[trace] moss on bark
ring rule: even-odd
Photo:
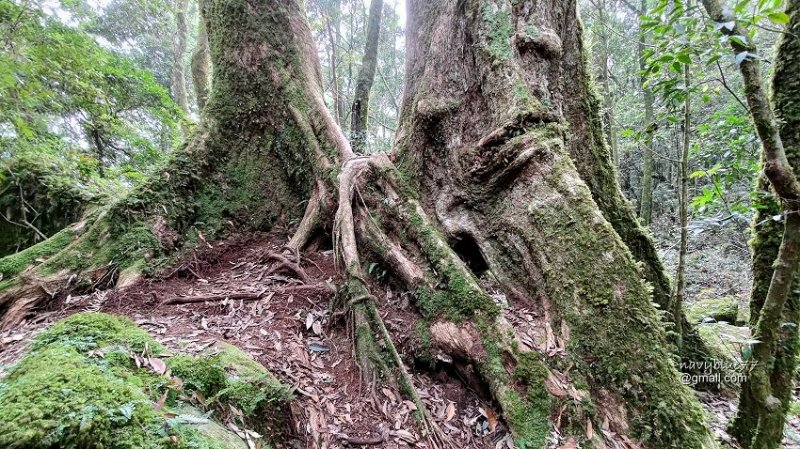
[[[800,290],[796,289],[798,272],[794,274],[794,288],[790,290],[782,314],[780,328],[776,336],[778,340],[769,371],[770,394],[779,402],[769,411],[757,399],[755,390],[760,387],[750,379],[742,385],[736,419],[731,424],[730,432],[746,447],[750,447],[760,433],[758,444],[768,447],[777,447],[781,444],[786,417],[791,405],[794,373],[797,365],[798,327],[800,320]],[[800,40],[795,33],[800,29],[800,2],[792,0],[786,3],[786,12],[790,18],[786,33],[779,38],[775,72],[772,82],[772,98],[775,111],[780,119],[780,135],[789,164],[796,170],[800,165],[800,104],[796,94],[800,85]],[[761,175],[757,183],[757,211],[753,221],[753,237],[751,241],[753,280],[750,302],[750,328],[755,331],[769,290],[784,231],[783,223],[771,218],[782,213],[782,209],[765,175]]]

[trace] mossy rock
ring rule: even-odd
[[[687,316],[690,321],[694,323],[700,323],[710,318],[716,321],[722,321],[730,323],[736,323],[739,312],[738,303],[736,298],[732,296],[723,296],[723,297],[699,299],[687,306]]]
[[[275,436],[280,432],[280,427],[283,423],[283,414],[290,392],[288,388],[280,383],[269,371],[247,354],[234,346],[220,342],[202,354],[202,357],[178,356],[169,359],[168,363],[173,375],[181,378],[185,387],[201,392],[207,399],[208,404],[223,403],[236,407],[246,416],[258,416],[262,418],[252,423],[258,432]]]
[[[288,391],[266,369],[237,349],[227,347],[218,353],[194,357],[182,355],[167,359],[167,365],[181,371],[185,377],[183,385],[170,372],[160,375],[151,370],[137,367],[133,357],[165,357],[164,348],[130,320],[100,313],[81,313],[60,321],[34,340],[27,355],[0,381],[0,448],[101,448],[105,449],[174,448],[210,449],[215,448],[240,448],[239,437],[214,420],[216,410],[233,405],[244,413],[244,427],[256,422],[283,422],[282,408],[288,398]],[[211,392],[213,398],[203,411],[186,412],[189,401],[199,393]],[[154,406],[162,398],[167,400],[159,407]],[[261,400],[243,396],[251,394]],[[188,366],[201,368],[187,371]],[[276,416],[264,416],[269,411]]]

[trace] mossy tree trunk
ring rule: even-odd
[[[598,447],[615,447],[690,448],[716,447],[697,401],[680,381],[669,352],[668,338],[652,300],[668,305],[670,288],[651,242],[620,193],[602,129],[598,101],[590,87],[575,1],[475,1],[413,0],[409,2],[407,81],[396,145],[391,155],[356,156],[322,101],[320,66],[300,1],[209,0],[207,22],[216,80],[196,135],[175,155],[164,173],[74,231],[81,236],[6,289],[1,298],[5,327],[24,316],[29,307],[42,302],[42,287],[51,290],[77,271],[95,280],[112,264],[124,273],[142,268],[142,261],[168,255],[187,244],[225,230],[267,229],[280,220],[301,219],[287,245],[290,254],[330,234],[346,281],[344,288],[359,362],[369,380],[377,368],[393,374],[420,411],[421,429],[439,447],[450,447],[425,410],[407,368],[417,354],[436,354],[484,385],[498,405],[519,447],[545,447],[554,427],[563,436]],[[420,330],[429,346],[400,353],[384,323],[360,260],[367,253],[383,263],[397,282],[411,292]],[[682,328],[683,315],[674,319]]]
[[[742,385],[736,419],[731,426],[731,433],[746,447],[779,447],[783,436],[783,430],[792,398],[798,341],[798,324],[800,320],[800,289],[796,288],[797,270],[794,276],[795,286],[790,290],[783,309],[774,353],[771,358],[769,380],[772,395],[776,400],[770,408],[758,400],[756,388],[750,380]],[[800,85],[800,40],[797,36],[800,31],[800,1],[788,1],[786,11],[791,19],[786,33],[781,35],[778,45],[778,54],[773,82],[773,104],[780,121],[780,135],[789,164],[793,167],[800,167],[800,103],[797,98],[797,92]],[[774,264],[778,257],[784,230],[784,224],[771,218],[782,214],[782,206],[776,199],[766,176],[762,175],[757,184],[759,206],[754,221],[754,237],[751,243],[753,259],[753,285],[750,302],[750,326],[754,333],[758,331],[758,324],[775,270]]]

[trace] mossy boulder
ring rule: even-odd
[[[234,406],[247,416],[260,416],[261,420],[256,425],[258,431],[275,434],[275,426],[280,425],[280,416],[284,405],[289,396],[289,390],[283,385],[265,368],[246,353],[231,345],[224,343],[218,343],[212,348],[204,352],[200,358],[182,355],[171,358],[168,363],[173,375],[182,379],[184,386],[202,393],[207,399],[207,403],[220,402]]]
[[[687,306],[687,316],[690,321],[694,323],[698,323],[712,319],[715,321],[722,321],[730,323],[736,323],[739,312],[737,299],[732,296],[722,296],[724,297],[705,298],[701,298]]]
[[[192,449],[238,448],[240,439],[217,420],[217,411],[234,406],[244,413],[237,423],[240,427],[253,428],[255,422],[282,422],[288,391],[263,367],[236,348],[226,346],[219,351],[195,357],[183,355],[168,358],[164,348],[130,320],[100,313],[84,313],[72,316],[57,323],[34,340],[27,355],[0,381],[0,447],[9,448],[194,448]],[[206,400],[198,404],[197,396],[208,396]],[[181,372],[180,381],[174,372]]]

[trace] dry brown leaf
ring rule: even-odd
[[[445,422],[448,422],[452,420],[455,414],[456,408],[455,410],[455,405],[453,402],[449,402],[446,408],[445,415]]]
[[[396,430],[391,432],[391,435],[398,438],[403,441],[404,441],[408,443],[413,443],[417,440],[416,439],[413,434],[408,431],[404,430]]]
[[[383,387],[381,390],[383,394],[393,402],[397,402],[397,398],[393,392],[387,388]]]
[[[158,411],[159,410],[163,407],[167,397],[168,393],[166,390],[159,399],[154,405],[154,409]]]
[[[497,415],[492,408],[486,407],[488,408],[479,408],[479,412],[485,417],[489,426],[489,433],[494,432],[497,424]]]
[[[592,440],[594,435],[593,426],[591,419],[587,419],[586,432],[586,436],[587,440]]]
[[[148,363],[152,369],[156,374],[161,375],[165,374],[167,367],[163,360],[156,358],[149,358]]]
[[[569,438],[565,443],[560,446],[559,445],[559,449],[577,449],[578,447],[576,440],[573,438]]]

